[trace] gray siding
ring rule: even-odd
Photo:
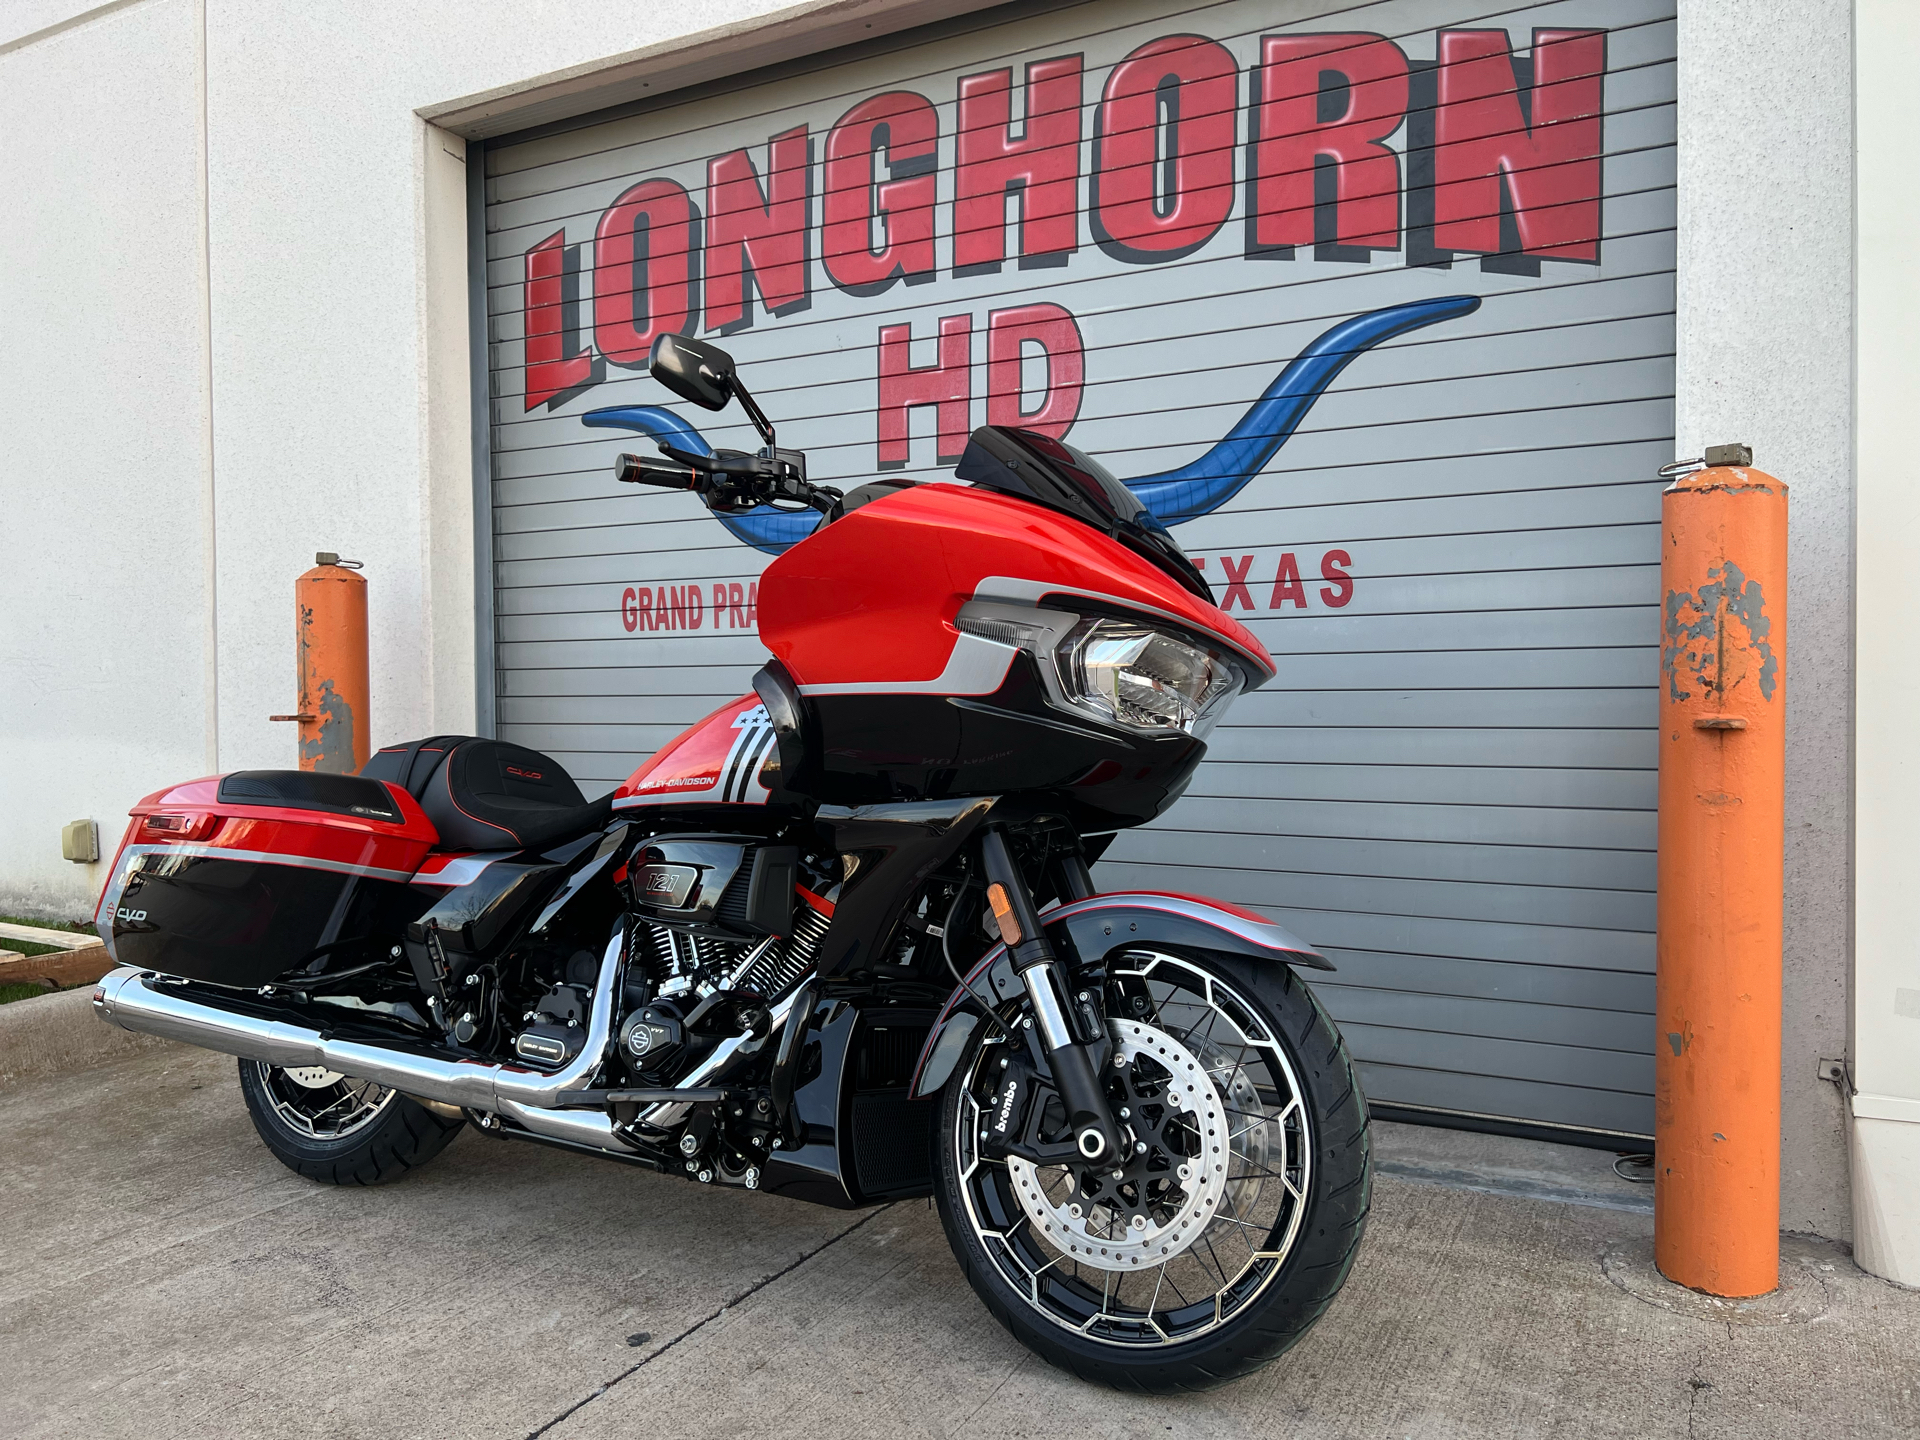
[[[1303,344],[1342,318],[1413,299],[1471,293],[1481,308],[1359,356],[1265,470],[1224,507],[1174,532],[1229,604],[1228,572],[1246,575],[1251,608],[1234,608],[1279,660],[1279,678],[1232,710],[1186,798],[1155,825],[1117,839],[1100,883],[1210,893],[1280,915],[1341,967],[1314,982],[1347,1033],[1373,1100],[1636,1133],[1650,1132],[1658,484],[1652,472],[1672,455],[1674,137],[1672,0],[1572,0],[1490,14],[1454,0],[1398,0],[1326,11],[1292,29],[1374,31],[1430,62],[1440,28],[1504,29],[1522,53],[1535,26],[1606,29],[1602,235],[1598,264],[1544,260],[1532,276],[1457,253],[1448,268],[1409,264],[1406,250],[1274,262],[1245,254],[1247,73],[1283,7],[1244,1],[1192,9],[1153,3],[1073,6],[990,27],[974,22],[690,100],[587,120],[489,147],[487,219],[499,730],[548,752],[599,794],[683,728],[744,688],[765,651],[747,629],[627,630],[620,612],[627,587],[752,585],[770,557],[736,540],[689,498],[615,486],[611,458],[646,441],[580,424],[585,410],[669,399],[641,370],[605,364],[596,383],[551,405],[526,399],[526,252],[560,230],[586,263],[569,321],[590,319],[594,226],[615,195],[648,176],[675,179],[703,203],[707,158],[745,146],[764,181],[769,136],[804,123],[812,139],[810,304],[778,318],[754,304],[752,325],[725,338],[785,443],[808,449],[813,478],[850,486],[876,474],[876,327],[910,324],[915,364],[930,363],[940,316],[973,315],[973,425],[985,421],[985,317],[996,308],[1040,300],[1072,311],[1085,344],[1085,384],[1070,438],[1128,476],[1181,465],[1218,439]],[[1095,245],[1086,214],[1094,112],[1111,65],[1148,39],[1196,30],[1223,43],[1241,67],[1234,211],[1204,247],[1165,264],[1124,264]],[[1084,55],[1080,245],[1065,267],[958,276],[951,265],[956,80],[1024,63],[1070,52]],[[855,100],[897,87],[919,91],[940,113],[936,276],[860,298],[830,284],[819,255],[824,134]],[[937,479],[932,409],[912,410],[910,475]],[[677,407],[716,444],[750,447],[743,422]],[[1332,551],[1352,580],[1345,602],[1320,571]],[[1291,556],[1304,605],[1276,589]],[[1405,125],[1386,141],[1407,163]]]

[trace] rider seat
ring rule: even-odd
[[[437,736],[383,749],[370,758],[359,774],[400,786],[414,796],[438,831],[440,851],[540,849],[604,826],[611,813],[611,795],[589,803],[566,770],[550,758],[526,747],[483,737]]]

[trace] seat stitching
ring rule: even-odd
[[[517,844],[522,844],[520,836],[510,828],[474,815],[462,806],[452,790],[451,783],[451,758],[442,769],[448,796],[450,801],[460,813],[480,824],[499,829],[510,836]]]

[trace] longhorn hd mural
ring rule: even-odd
[[[499,733],[554,754],[595,794],[692,720],[742,691],[757,664],[758,573],[818,522],[810,513],[713,517],[688,496],[617,487],[609,467],[621,449],[755,447],[742,417],[687,408],[645,374],[652,339],[666,330],[719,340],[814,479],[845,488],[886,474],[945,480],[975,424],[1020,424],[1074,441],[1128,480],[1281,663],[1277,683],[1239,703],[1167,826],[1121,837],[1101,871],[1106,883],[1200,889],[1282,913],[1341,965],[1319,990],[1356,1044],[1375,1101],[1632,1133],[1649,1131],[1658,464],[1671,457],[1674,121],[1672,4],[1579,0],[1489,14],[1451,0],[1377,4],[1127,4],[1005,8],[793,67],[495,142],[486,153]]]

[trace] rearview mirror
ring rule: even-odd
[[[735,365],[732,357],[719,348],[682,335],[663,333],[655,339],[650,356],[650,371],[653,377],[680,397],[704,408],[715,411],[723,409],[735,395]]]

